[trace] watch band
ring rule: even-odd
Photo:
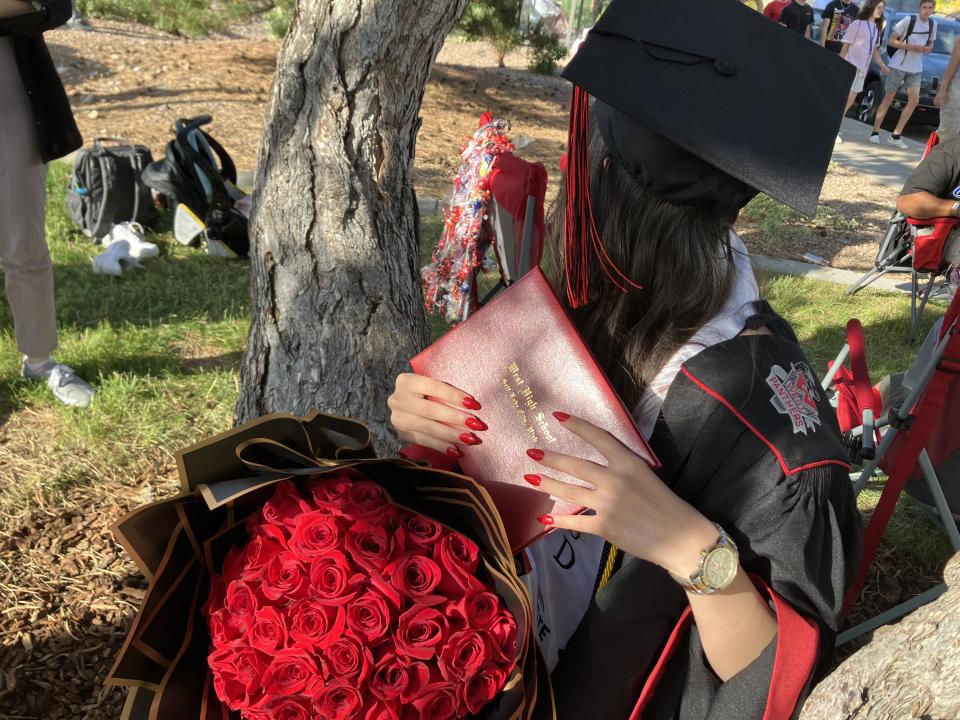
[[[960,217],[960,204],[960,200],[953,203],[951,210],[951,214],[955,217]]]
[[[726,532],[720,524],[714,523],[719,535],[716,542],[700,551],[700,560],[697,570],[688,578],[683,578],[670,573],[671,577],[687,592],[696,595],[706,595],[715,593],[725,588],[709,585],[703,576],[704,565],[711,552],[718,548],[729,548],[737,559],[739,554],[735,543]]]

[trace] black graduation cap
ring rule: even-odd
[[[595,235],[589,211],[587,150],[590,110],[587,94],[594,97],[593,117],[612,157],[640,184],[668,200],[732,217],[758,190],[809,216],[814,214],[855,70],[850,63],[734,0],[613,0],[562,74],[575,84],[571,113],[567,171],[568,205],[567,233],[581,234],[581,239],[567,237],[566,250],[585,260],[584,249]],[[574,307],[586,301],[586,285],[573,293],[568,276],[568,295]],[[632,284],[613,266],[620,281]]]

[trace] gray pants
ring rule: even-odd
[[[960,82],[951,82],[943,107],[940,110],[940,124],[938,130],[938,134],[941,140],[945,140],[957,136],[960,132]]]
[[[31,110],[14,58],[12,41],[7,37],[0,37],[0,158],[0,262],[5,273],[6,296],[12,312],[18,348],[23,354],[38,358],[47,357],[57,346],[57,340],[52,266],[45,236],[45,185],[47,166],[41,159]]]

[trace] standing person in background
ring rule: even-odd
[[[50,354],[58,347],[52,265],[45,237],[45,186],[48,162],[78,148],[83,144],[64,89],[43,38],[43,32],[64,24],[71,14],[71,0],[0,0],[0,189],[0,261],[5,272],[6,295],[13,317],[17,344],[23,356],[22,373],[26,379],[45,381],[57,399],[65,404],[82,408],[90,404],[95,391],[69,367],[54,361]]]
[[[781,14],[784,8],[791,4],[792,0],[771,0],[765,7],[763,11],[764,15],[775,22],[779,22]]]
[[[936,37],[936,22],[930,17],[935,8],[935,0],[923,0],[920,5],[919,14],[902,18],[894,27],[889,42],[896,50],[890,58],[889,66],[891,71],[885,82],[885,95],[877,113],[870,138],[870,143],[879,144],[879,132],[883,121],[899,89],[905,87],[908,100],[907,104],[901,112],[896,128],[888,139],[889,144],[904,150],[908,148],[900,136],[918,104],[922,74],[923,57],[931,51]]]
[[[793,0],[788,6],[783,9],[780,15],[779,23],[784,25],[789,29],[809,39],[811,38],[811,28],[814,18],[813,11],[805,0]]]
[[[863,91],[866,74],[872,60],[877,63],[884,75],[890,74],[890,69],[883,61],[878,48],[883,37],[884,19],[883,12],[885,7],[883,0],[867,0],[860,11],[856,20],[850,24],[845,33],[840,54],[856,68],[856,74],[848,96],[844,113],[848,112],[854,103],[858,94]],[[843,141],[838,134],[838,143]]]
[[[940,123],[937,131],[940,141],[960,135],[960,89],[953,82],[960,59],[960,42],[954,44],[950,61],[945,71],[937,93],[934,99],[934,105],[940,108]]]
[[[819,41],[820,45],[833,52],[840,53],[843,46],[843,38],[848,28],[858,17],[860,9],[852,0],[833,0],[825,6],[822,15],[822,22]]]
[[[77,0],[74,0],[72,4],[72,10],[71,15],[65,24],[66,28],[88,31],[94,30],[80,11],[77,4]]]

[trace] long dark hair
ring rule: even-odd
[[[870,21],[877,6],[885,0],[866,0],[862,6],[858,15],[858,19],[865,21]],[[885,24],[885,18],[881,13],[881,16],[875,20],[875,24],[878,31],[878,35],[877,44],[879,45],[883,32]]]
[[[729,239],[730,223],[710,214],[672,203],[642,189],[609,154],[602,138],[591,121],[590,140],[590,198],[598,232],[608,256],[625,275],[645,289],[623,292],[608,280],[594,260],[589,266],[589,302],[582,308],[568,310],[573,321],[628,408],[635,407],[645,388],[667,361],[688,339],[721,309],[731,289],[734,275]],[[563,232],[566,191],[564,179],[550,211],[549,238],[553,261],[553,283],[558,295],[566,301],[563,268]]]

